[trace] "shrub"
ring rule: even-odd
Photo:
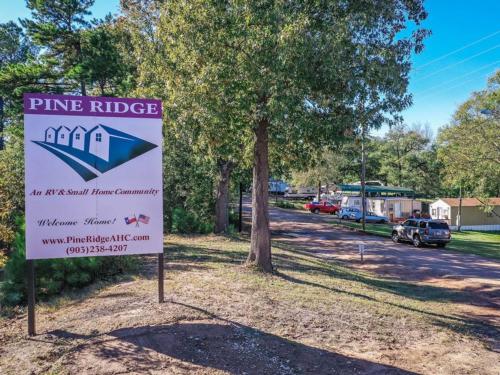
[[[91,257],[37,260],[35,264],[36,286],[37,298],[44,300],[65,290],[77,289],[87,285],[98,279],[102,279],[122,273],[126,270],[132,269],[137,262],[137,258],[129,256],[115,256],[111,257]],[[25,241],[24,224],[16,234],[14,242],[14,250],[10,255],[4,269],[4,279],[0,286],[0,301],[2,305],[17,305],[25,302],[27,293],[26,277],[27,263],[25,257]]]
[[[213,231],[213,223],[207,221],[192,212],[180,207],[176,207],[173,211],[173,219],[172,228],[173,232],[178,233],[199,233],[204,234],[209,233]]]
[[[239,213],[237,205],[236,207],[231,207],[229,210],[229,221],[230,225],[234,226],[235,228],[238,227],[239,223]]]
[[[7,263],[8,258],[7,255],[2,252],[0,252],[0,269],[4,268],[6,263]]]
[[[292,203],[285,200],[279,200],[274,203],[274,205],[277,207],[288,209],[296,209],[297,207]]]

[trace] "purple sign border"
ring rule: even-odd
[[[103,97],[64,95],[34,93],[25,93],[23,98],[24,100],[24,114],[30,114],[74,116],[111,117],[134,118],[162,118],[162,102],[158,99],[130,98]],[[45,106],[47,99],[53,99],[68,103],[69,110],[66,110],[59,105],[54,110],[54,101],[49,102],[49,110]],[[44,104],[40,105],[36,108],[30,108],[30,99],[42,99]],[[106,112],[101,112],[91,111],[92,106],[96,109],[96,103],[102,103],[99,108]],[[71,101],[76,101],[81,104],[77,106],[78,110],[71,110]],[[136,113],[140,110],[150,110],[150,113]],[[114,112],[115,109],[121,110],[121,112]],[[127,111],[123,111],[126,107]]]

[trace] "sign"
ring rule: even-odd
[[[35,259],[163,253],[162,162],[162,109],[160,100],[143,99],[69,96],[41,94],[24,94],[25,122],[26,259]]]

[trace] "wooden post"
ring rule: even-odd
[[[36,335],[35,316],[35,275],[34,260],[27,260],[27,280],[28,314],[28,335],[32,336]]]
[[[358,245],[359,249],[359,252],[362,264],[364,261],[364,253],[365,249],[364,244],[360,244]]]
[[[158,255],[158,302],[163,304],[164,300],[164,254],[163,252],[159,254]]]
[[[240,181],[239,186],[239,215],[238,228],[238,232],[242,232],[242,201],[243,189],[243,185]]]

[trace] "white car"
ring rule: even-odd
[[[361,211],[357,208],[353,207],[344,207],[339,211],[338,215],[340,218],[344,220],[353,219],[352,215],[356,214],[354,213],[358,213]]]
[[[368,222],[383,223],[387,223],[389,222],[389,218],[385,216],[378,215],[372,212],[366,212],[365,215],[365,221]],[[356,221],[357,222],[361,222],[362,220],[362,212],[358,211],[360,212],[353,213],[350,218]]]

